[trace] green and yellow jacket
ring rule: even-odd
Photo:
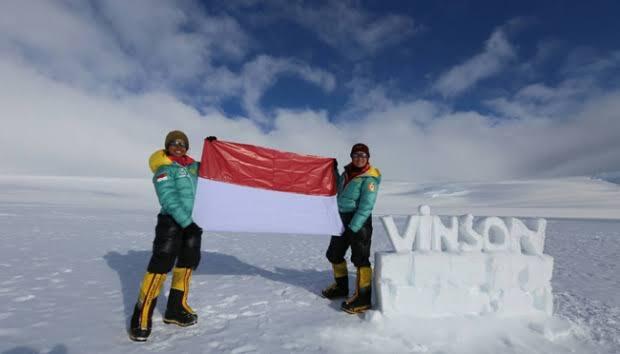
[[[337,200],[339,212],[344,213],[355,213],[348,226],[354,232],[359,231],[371,214],[375,204],[381,180],[381,175],[378,169],[371,166],[367,171],[360,175],[355,177],[345,185],[345,173],[338,175],[338,193]]]
[[[195,196],[199,163],[194,161],[185,167],[178,163],[173,161],[166,155],[165,150],[159,150],[152,154],[149,160],[149,165],[154,174],[152,181],[153,181],[158,199],[161,206],[161,214],[170,215],[183,229],[192,223],[192,213]]]

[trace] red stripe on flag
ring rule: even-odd
[[[245,144],[241,144],[217,140],[212,142],[205,140],[202,155],[202,159],[199,172],[200,177],[223,182],[252,187],[279,191],[310,195],[332,196],[336,195],[336,178],[334,174],[334,159],[291,153]]]

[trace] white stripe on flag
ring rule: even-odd
[[[198,178],[198,182],[195,203],[193,210],[193,219],[196,223],[207,231],[220,231],[270,233],[286,233],[309,234],[340,235],[343,230],[343,226],[339,216],[336,196],[317,196],[275,191],[232,184],[202,178]]]

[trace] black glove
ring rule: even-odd
[[[205,139],[210,142],[217,140],[217,137],[215,136],[209,136]]]
[[[196,224],[193,222],[186,227],[183,230],[185,234],[192,234],[190,235],[202,234],[203,230]]]
[[[344,237],[353,237],[355,234],[355,232],[354,232],[347,226],[341,236]]]
[[[338,165],[337,159],[334,158],[333,160],[334,164],[334,167],[337,171]]]

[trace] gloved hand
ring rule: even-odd
[[[215,136],[209,136],[205,139],[210,142],[217,140],[217,137]]]
[[[192,234],[190,235],[202,234],[203,230],[196,224],[193,222],[186,227],[183,230],[185,234]]]
[[[356,234],[350,229],[351,228],[347,226],[341,236],[344,237],[352,237]]]
[[[334,164],[334,167],[337,171],[338,165],[337,159],[334,158],[333,160]]]

